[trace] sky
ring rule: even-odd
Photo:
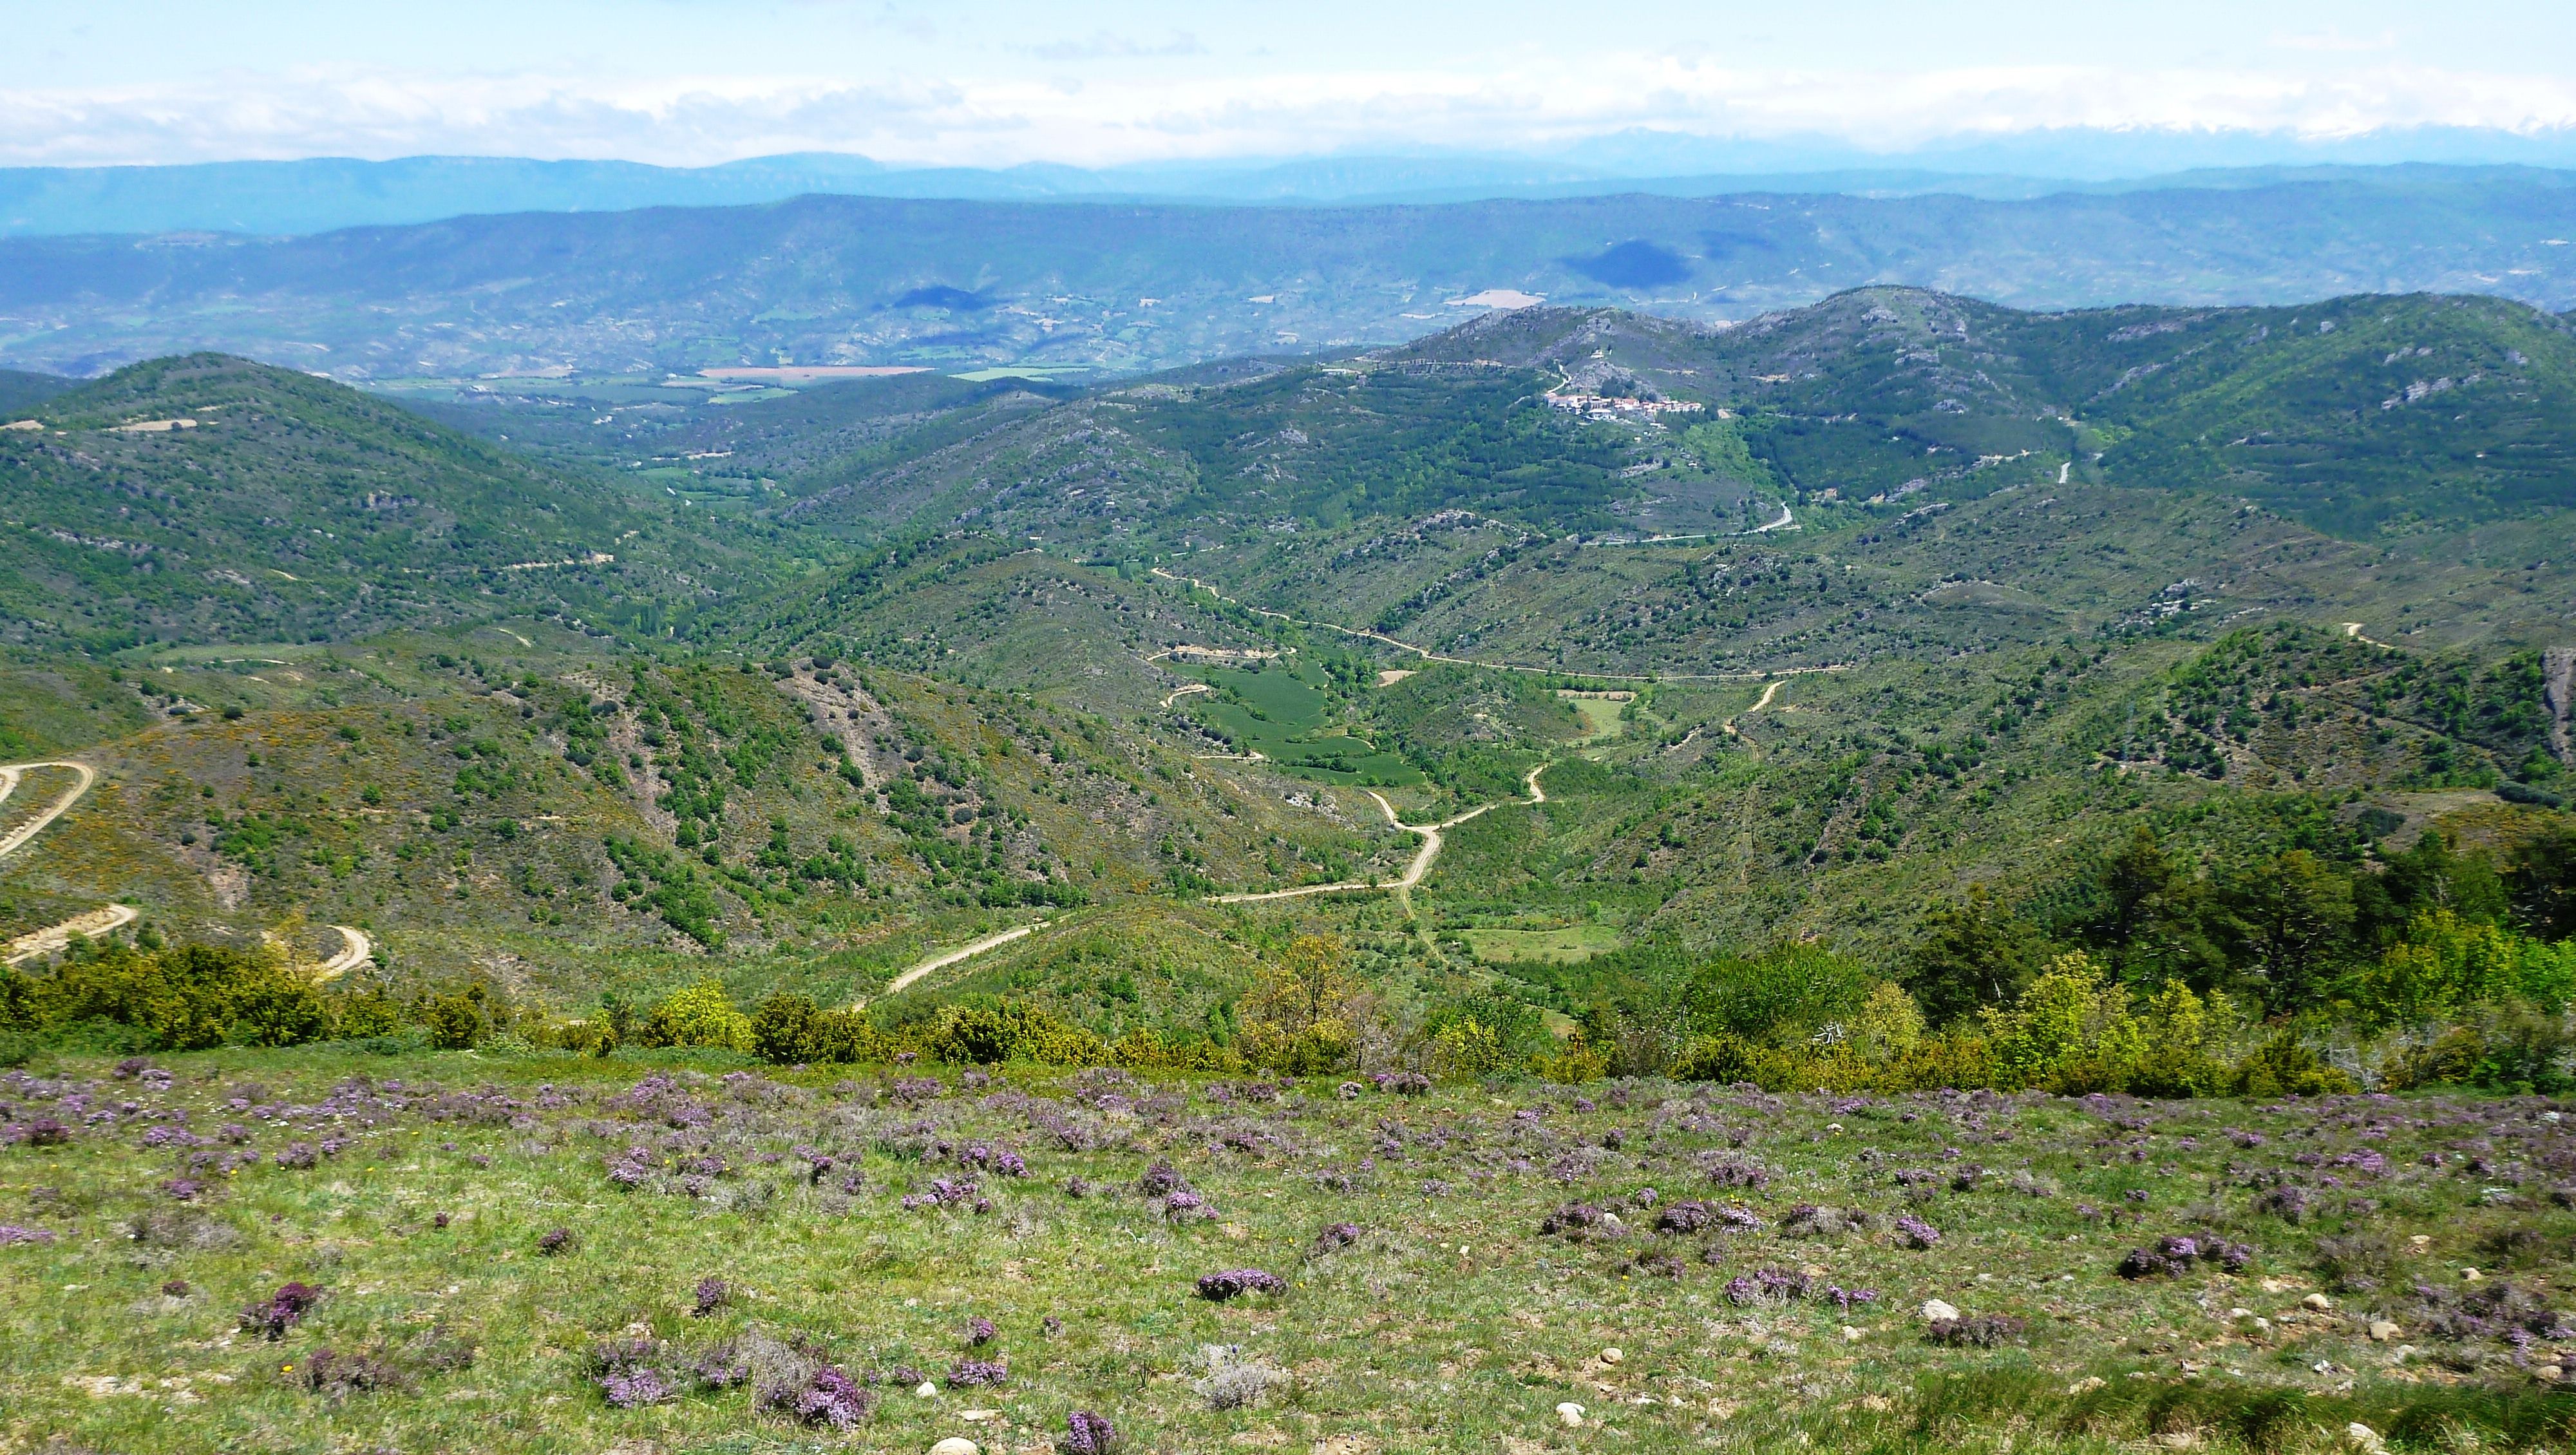
[[[1694,0],[1264,3],[1031,0],[359,0],[0,0],[0,165],[89,165],[444,153],[704,164],[795,151],[839,151],[912,165],[1083,165],[1405,152],[1555,155],[1600,137],[1640,131],[1896,159],[1936,149],[2079,132],[2157,138],[2254,137],[2285,153],[2357,139],[2449,135],[2448,145],[2576,144],[2576,5],[2564,0],[2155,0],[1963,0]]]

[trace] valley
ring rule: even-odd
[[[10,580],[70,602],[135,671],[29,655],[13,741],[104,752],[108,807],[57,832],[100,864],[139,850],[167,877],[153,919],[234,935],[282,912],[350,925],[399,965],[490,978],[534,1004],[753,954],[752,981],[859,983],[1012,929],[1032,907],[1062,920],[1197,897],[1283,907],[1376,883],[1448,915],[1451,844],[1567,824],[1641,896],[1637,932],[1708,945],[1815,931],[1859,947],[1903,936],[1860,884],[1895,870],[1846,846],[1888,847],[1871,766],[1812,821],[1791,782],[1838,758],[1888,762],[1882,703],[1960,741],[1935,762],[1976,762],[1928,812],[1949,859],[2036,874],[2019,816],[2107,824],[2143,787],[2067,778],[2105,753],[2098,724],[2031,740],[2014,683],[2036,662],[2075,717],[2124,716],[2218,635],[2342,629],[2376,650],[2473,663],[2540,649],[2576,605],[2566,573],[2515,557],[2564,527],[2548,425],[2576,350],[2547,316],[2420,299],[2287,309],[2024,316],[1938,295],[1876,290],[1730,331],[1597,311],[1530,309],[1329,366],[1272,360],[1059,395],[909,376],[831,384],[724,412],[725,459],[760,458],[766,494],[699,518],[572,434],[534,438],[577,511],[551,551],[466,482],[320,535],[268,574],[302,604],[146,569],[116,585],[29,560]],[[2253,475],[2195,475],[2173,455],[2122,455],[2166,427],[2123,396],[2241,398],[2246,420],[2283,418],[2264,390],[2369,392],[2396,335],[2494,363],[2497,413],[2460,415],[2463,458],[2514,454],[2517,481],[2354,536],[2330,454],[2302,467],[2303,495],[2229,495]],[[479,444],[244,365],[148,369],[41,405],[27,462],[98,460],[136,480],[258,468],[272,419],[413,444],[538,489],[493,415]],[[2224,792],[2403,779],[2294,748],[2232,759]],[[364,562],[417,557],[425,539],[483,557],[446,587],[383,602]],[[133,891],[16,861],[15,916]],[[1702,412],[1585,419],[1536,397],[1565,386],[1695,402]],[[2549,763],[2435,732],[2450,773],[2555,783]],[[102,458],[85,436],[137,415],[215,420]],[[1635,530],[1660,497],[1699,499],[1736,530]],[[936,970],[984,984],[1033,952],[1015,939]],[[200,491],[164,526],[206,550],[205,510],[260,510]],[[284,611],[325,626],[313,643],[243,646]],[[1628,850],[1643,813],[1712,853]],[[1558,795],[1535,797],[1531,774],[1576,752],[1588,766]],[[1433,980],[1468,965],[1425,931]],[[1877,428],[1925,462],[1902,482]],[[175,815],[191,782],[213,802]]]
[[[2575,1086],[2576,324],[2517,302],[2445,295],[2037,313],[1915,288],[1865,288],[1725,327],[1596,307],[1527,306],[1409,340],[1104,378],[778,377],[683,407],[642,374],[359,389],[240,358],[196,353],[7,396],[30,426],[1,433],[0,781],[0,1194],[14,1411],[101,1448],[694,1449],[1069,1447],[1093,1415],[1148,1448],[1558,1449],[1598,1437],[1662,1445],[2108,1449],[2177,1433],[2227,1449],[2309,1449],[2309,1411],[2422,1448],[2562,1444],[2567,1152],[2555,1119]]]

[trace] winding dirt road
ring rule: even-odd
[[[372,954],[372,941],[364,931],[345,925],[330,926],[344,938],[342,951],[323,962],[316,972],[317,983],[331,981],[367,962]]]
[[[1394,881],[1343,881],[1274,891],[1210,896],[1207,902],[1221,904],[1255,903],[1345,892],[1384,890],[1406,895],[1426,877],[1444,845],[1442,831],[1475,818],[1500,805],[1491,802],[1430,825],[1417,825],[1402,823],[1391,803],[1373,789],[1366,792],[1378,804],[1391,826],[1418,836],[1423,840],[1403,875]],[[1538,778],[1553,763],[1543,763],[1532,769],[1523,781],[1529,794],[1523,801],[1534,806],[1547,801]]]
[[[1047,927],[1052,921],[1041,921],[993,934],[918,962],[901,972],[888,983],[881,995],[889,996],[899,992],[929,974],[1025,937]],[[868,1001],[862,998],[852,1008],[864,1008]]]
[[[27,771],[46,768],[67,769],[78,775],[78,781],[71,789],[30,820],[0,837],[0,858],[4,858],[28,842],[70,808],[94,786],[97,776],[95,770],[83,763],[65,760],[0,765],[0,801],[5,801],[16,789]]]
[[[1725,719],[1721,724],[1721,730],[1729,736],[1741,736],[1734,725],[1738,719],[1761,711],[1768,707],[1778,692],[1786,683],[1786,677],[1770,682],[1756,702],[1739,714]]]
[[[0,955],[0,963],[14,965],[60,952],[67,948],[74,937],[91,938],[108,933],[139,918],[139,912],[129,905],[113,903],[101,908],[9,941],[5,955]]]
[[[77,774],[76,784],[32,818],[0,837],[0,859],[18,850],[83,798],[97,780],[97,772],[87,764],[68,760],[46,760],[0,766],[0,802],[4,802],[18,789],[28,772],[41,769],[63,769]],[[108,933],[138,918],[139,912],[129,905],[114,903],[8,941],[0,963],[14,965],[65,950],[74,936],[88,938]]]
[[[1410,653],[1425,661],[1472,666],[1490,670],[1532,674],[1555,674],[1567,670],[1560,666],[1514,664],[1453,656],[1370,629],[1355,628],[1336,623],[1301,618],[1276,610],[1250,605],[1220,591],[1212,582],[1150,566],[1149,575],[1208,591],[1221,602],[1243,608],[1255,614],[1294,625],[1330,631],[1356,639],[1371,640]],[[1599,680],[1650,683],[1660,681],[1718,681],[1741,680],[1762,675],[1754,672],[1722,673],[1668,673],[1645,675],[1585,671],[1581,675]]]

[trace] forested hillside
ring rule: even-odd
[[[1669,1071],[1701,1040],[1755,1080],[1809,1074],[1775,1057],[1894,984],[1938,1032],[2009,1007],[2067,954],[2144,993],[2169,982],[2272,1017],[2363,1018],[2394,955],[2458,956],[2458,934],[2558,936],[2570,746],[2567,393],[2576,355],[2560,319],[2495,299],[2350,297],[2293,308],[2023,312],[1944,294],[1871,288],[1725,330],[1604,310],[1522,308],[1395,350],[1212,362],[1109,388],[909,375],[673,403],[668,389],[523,380],[425,405],[471,434],[321,380],[209,355],[159,362],[37,401],[0,443],[23,553],[5,581],[19,654],[0,731],[19,756],[76,755],[105,778],[4,871],[13,934],[129,902],[156,933],[331,947],[329,925],[364,929],[388,993],[478,993],[527,1028],[589,1024],[710,971],[744,1004],[778,990],[830,1011],[920,968],[831,1046],[906,1045],[955,1007],[1008,1005],[1093,1036],[1238,1055],[1245,995],[1284,935],[1333,934],[1373,996],[1369,1034],[1422,1050],[1465,1015],[1514,1063],[1581,1042],[1606,1065]],[[1702,1000],[1787,948],[1831,958],[1852,1001],[1709,1017]],[[2297,971],[2281,969],[2284,915],[2310,925]]]
[[[535,464],[338,384],[225,356],[197,355],[148,363],[33,401],[20,424],[0,434],[0,505],[13,546],[0,571],[0,611],[8,640],[29,647],[107,652],[141,644],[290,643],[344,639],[401,625],[482,619],[498,607],[659,631],[662,618],[754,573],[751,544],[585,465],[562,470]]]

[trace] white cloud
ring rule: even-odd
[[[1022,48],[1026,53],[1047,61],[1076,61],[1110,59],[1154,59],[1205,56],[1208,50],[1194,35],[1178,32],[1160,43],[1146,43],[1127,36],[1100,31],[1088,37],[1040,43]]]
[[[742,75],[612,81],[541,74],[439,75],[388,70],[313,70],[108,88],[0,90],[0,161],[23,165],[433,153],[614,157],[689,165],[792,150],[839,150],[910,162],[996,166],[1038,159],[1092,165],[1151,159],[1301,154],[1367,147],[1539,148],[1631,127],[1735,138],[1824,137],[1879,151],[2061,128],[2170,133],[2255,132],[2323,139],[2418,127],[2483,128],[2530,134],[2576,127],[2576,81],[2542,75],[2451,70],[2389,62],[2296,76],[2247,68],[2126,71],[2110,66],[2015,66],[1867,72],[1747,68],[1706,51],[1556,57],[1528,53],[1467,67],[1181,75],[1088,72],[1077,87],[1046,77],[840,79]]]
[[[2350,36],[2332,27],[2319,31],[2276,34],[2270,41],[2275,46],[2287,50],[2334,54],[2382,53],[2395,51],[2399,43],[2395,31],[2385,30],[2374,36]]]

